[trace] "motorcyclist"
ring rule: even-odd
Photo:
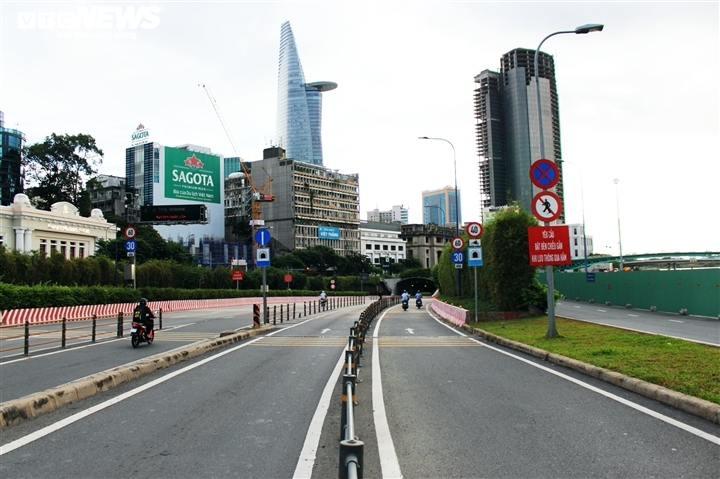
[[[421,300],[422,299],[422,295],[420,291],[418,290],[415,295],[415,299],[417,300]]]
[[[320,305],[324,308],[327,302],[327,296],[324,290],[320,293]]]
[[[134,308],[133,313],[133,321],[139,323],[143,324],[146,330],[146,337],[152,337],[154,333],[154,320],[155,316],[151,310],[147,305],[147,299],[141,298],[139,305]]]
[[[402,303],[403,302],[408,302],[409,300],[409,295],[406,290],[404,290],[401,296]]]

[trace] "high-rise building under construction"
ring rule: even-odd
[[[519,201],[530,213],[533,190],[529,172],[532,163],[540,158],[540,148],[534,55],[536,51],[518,48],[502,55],[500,72],[485,70],[475,77],[475,109],[477,150],[479,157],[481,209],[503,206],[512,201]],[[545,149],[547,158],[557,163],[561,170],[562,155],[561,150],[558,100],[553,56],[539,51],[538,68]],[[563,200],[562,173],[554,192]],[[564,223],[564,214],[558,219]]]

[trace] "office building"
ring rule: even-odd
[[[105,217],[112,216],[125,216],[125,197],[126,193],[125,182],[125,178],[109,175],[101,174],[94,178],[95,181],[87,182],[87,187],[90,199],[91,208],[99,209]]]
[[[321,166],[323,161],[321,134],[322,112],[322,93],[337,88],[337,83],[324,81],[311,83],[306,83],[290,23],[285,21],[281,28],[278,74],[276,133],[275,143],[285,150],[288,158]]]
[[[241,158],[237,157],[225,157],[223,161],[224,161],[224,177],[227,179],[230,174],[237,172],[242,172]]]
[[[416,258],[428,269],[433,268],[439,262],[445,243],[451,240],[455,235],[455,227],[450,227],[440,226],[436,224],[407,224],[401,226],[401,230],[400,239],[405,240],[405,245],[407,258]]]
[[[0,205],[10,205],[13,201],[15,195],[23,192],[23,177],[21,168],[22,150],[25,140],[24,134],[20,131],[15,129],[5,128],[4,121],[4,113],[0,110],[0,201]]]
[[[540,148],[534,61],[535,50],[517,48],[503,55],[499,72],[484,70],[475,77],[475,95],[476,141],[479,158],[481,209],[505,205],[512,201],[519,201],[530,213],[532,197],[540,191],[531,184],[529,172],[531,164],[540,158]],[[561,149],[558,98],[555,77],[554,58],[540,51],[538,64],[545,150],[546,157],[561,166]],[[562,172],[560,180],[554,189],[562,201],[563,196]],[[564,222],[564,214],[558,220],[559,224]]]
[[[373,222],[398,223],[403,224],[407,224],[409,220],[409,213],[408,208],[405,208],[404,205],[394,205],[391,210],[381,211],[377,208],[372,211],[367,211],[367,220]]]
[[[461,203],[461,198],[460,191],[457,192],[457,202],[455,196],[455,188],[450,185],[440,189],[424,191],[422,193],[423,219],[424,224],[433,224],[443,226],[449,225],[462,224],[461,210],[457,211]]]
[[[405,241],[400,238],[401,230],[401,224],[390,222],[367,220],[369,221],[361,221],[359,226],[361,251],[370,261],[374,266],[378,267],[389,266],[389,264],[403,262],[406,258]]]
[[[574,261],[583,259],[593,254],[593,240],[592,236],[585,236],[584,226],[581,224],[568,224],[569,231],[570,247],[571,259]],[[587,247],[587,252],[584,248]]]
[[[328,246],[341,256],[345,256],[350,252],[360,253],[359,214],[359,176],[355,174],[345,174],[320,166],[286,157],[281,147],[265,148],[263,160],[249,163],[253,183],[257,186],[267,184],[268,178],[272,178],[272,193],[276,199],[272,202],[261,203],[261,217],[272,236],[271,253],[275,254],[320,245]]]

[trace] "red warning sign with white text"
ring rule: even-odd
[[[566,224],[557,226],[546,226],[528,227],[529,257],[530,266],[564,265],[571,263],[569,232],[569,228]]]

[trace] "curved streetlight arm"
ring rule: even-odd
[[[568,31],[557,31],[546,36],[539,44],[534,55],[534,72],[536,88],[538,119],[540,146],[540,157],[545,159],[545,151],[542,120],[542,116],[540,94],[539,69],[538,63],[539,59],[539,53],[543,43],[548,39],[553,36],[561,34],[585,34],[598,31],[602,31],[605,26],[601,24],[585,24]]]

